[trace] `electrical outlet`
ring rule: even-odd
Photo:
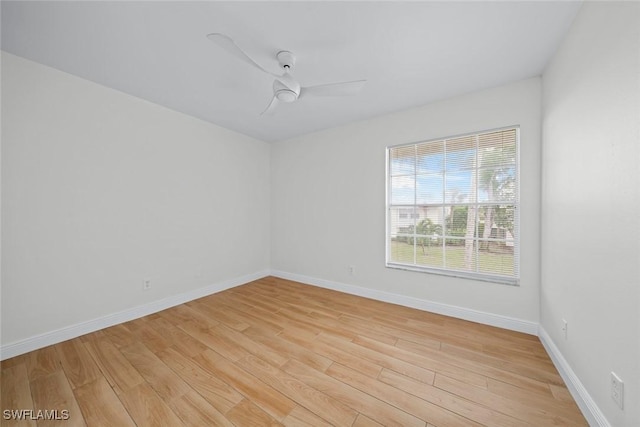
[[[612,399],[616,402],[620,409],[623,409],[624,391],[624,384],[622,380],[613,372],[611,372],[611,395]]]
[[[143,285],[142,289],[145,291],[150,290],[151,288],[151,280],[150,278],[146,278],[144,279],[143,280]]]
[[[565,340],[567,339],[568,329],[568,322],[564,319],[562,319],[562,330],[564,334],[564,338]]]
[[[355,266],[351,265],[347,268],[349,269],[349,274],[353,276],[355,273]]]

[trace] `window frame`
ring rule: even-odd
[[[520,218],[520,125],[512,125],[496,128],[483,130],[408,143],[390,145],[385,148],[385,267],[400,270],[412,271],[474,280],[508,285],[519,286],[520,282],[520,253],[521,249]],[[396,261],[391,261],[390,245],[391,241],[391,207],[415,209],[426,206],[454,206],[475,205],[477,209],[487,204],[476,201],[472,203],[429,203],[418,204],[414,198],[414,204],[391,204],[391,150],[402,147],[407,147],[434,142],[469,137],[475,137],[485,134],[515,129],[515,200],[511,203],[514,207],[514,234],[513,238],[514,248],[514,272],[513,276],[494,274],[477,271],[470,271],[458,270],[445,267],[424,266],[415,264],[407,264]],[[473,170],[479,171],[477,163]],[[473,240],[478,241],[479,237],[475,236]],[[414,251],[418,249],[415,242]],[[414,171],[414,177],[418,173]],[[443,169],[444,174],[447,169]]]

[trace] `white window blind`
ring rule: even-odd
[[[387,149],[387,266],[514,284],[518,283],[519,273],[518,162],[519,128],[510,128],[391,147]]]

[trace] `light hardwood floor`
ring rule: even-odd
[[[382,426],[582,426],[587,425],[537,337],[513,332],[270,277],[2,362],[2,409],[69,410],[70,418],[56,425],[77,426],[215,426]],[[18,423],[2,419],[2,425],[36,425],[36,421]],[[38,421],[37,426],[49,426],[52,422]]]

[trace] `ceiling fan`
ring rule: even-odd
[[[367,80],[360,80],[326,84],[306,87],[300,85],[298,81],[290,74],[295,64],[295,56],[292,52],[286,51],[281,51],[277,53],[276,58],[283,70],[283,74],[276,74],[269,71],[258,64],[236,45],[234,41],[229,36],[219,33],[207,34],[207,38],[215,43],[232,55],[246,63],[253,66],[266,73],[275,77],[273,84],[273,96],[267,107],[261,114],[269,114],[273,113],[280,102],[291,103],[302,97],[313,96],[345,96],[357,94],[363,87]]]

